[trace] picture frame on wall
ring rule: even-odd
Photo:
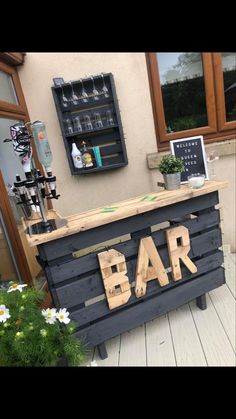
[[[183,161],[185,167],[185,171],[181,173],[181,184],[184,184],[188,182],[188,176],[193,175],[197,175],[201,174],[205,175],[205,179],[209,180],[207,160],[203,138],[203,136],[192,136],[194,137],[189,137],[170,141],[170,147],[172,155],[179,158]]]

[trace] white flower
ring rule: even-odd
[[[41,311],[42,314],[45,318],[46,323],[53,324],[56,322],[56,309],[54,308],[50,309],[49,307],[48,309],[44,310]]]
[[[5,305],[0,305],[0,322],[5,323],[7,319],[11,317],[11,315],[9,313],[9,309],[7,309]]]
[[[60,309],[58,313],[56,315],[57,319],[62,323],[68,324],[70,321],[69,317],[68,319],[69,314],[70,313],[66,311],[66,308],[62,309]]]
[[[21,284],[13,283],[10,287],[7,292],[9,293],[10,292],[18,290],[21,292],[22,292],[22,288],[26,287],[28,285],[26,284]]]

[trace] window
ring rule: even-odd
[[[147,62],[157,139],[158,149],[163,151],[169,149],[169,140],[199,135],[203,135],[206,143],[231,139],[236,137],[236,53],[147,53]]]

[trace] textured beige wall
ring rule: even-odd
[[[27,53],[24,65],[18,69],[31,120],[39,119],[45,121],[49,140],[53,154],[52,170],[57,177],[58,191],[61,195],[58,201],[53,202],[55,209],[65,216],[83,211],[154,190],[157,190],[156,181],[162,181],[162,175],[156,170],[148,170],[145,154],[157,151],[146,63],[144,53]],[[53,77],[62,77],[67,81],[94,74],[101,72],[113,72],[118,97],[126,143],[129,164],[125,168],[80,176],[71,175],[52,95],[51,90]],[[231,250],[235,252],[235,156],[228,156],[217,161],[216,173],[219,179],[230,179],[230,189],[221,192],[221,205],[224,209],[224,243],[231,243]]]
[[[52,168],[58,180],[58,191],[61,195],[58,201],[53,202],[55,208],[63,215],[67,215],[79,212],[150,191],[155,187],[154,177],[147,167],[146,158],[146,151],[156,151],[156,145],[154,127],[152,120],[152,113],[145,58],[145,54],[141,53],[27,53],[24,66],[19,69],[19,73],[31,120],[39,119],[45,121],[49,140],[53,154],[53,161]],[[57,116],[51,90],[53,77],[62,76],[66,81],[75,80],[86,75],[92,75],[101,72],[111,72],[114,76],[126,141],[127,151],[129,162],[128,166],[115,170],[81,176],[77,175],[71,175]]]

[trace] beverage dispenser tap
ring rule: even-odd
[[[21,204],[27,206],[32,206],[37,212],[37,207],[39,207],[42,219],[41,222],[34,224],[27,228],[26,232],[30,234],[37,234],[48,233],[61,227],[67,224],[67,221],[63,219],[47,219],[47,199],[58,199],[60,195],[56,193],[56,176],[53,176],[51,166],[52,158],[52,154],[48,140],[44,123],[40,121],[36,121],[33,123],[29,122],[25,124],[21,123],[17,123],[10,128],[11,139],[5,139],[4,142],[12,141],[15,154],[19,157],[25,174],[26,179],[22,181],[20,176],[16,174],[16,180],[14,183],[14,187],[18,200],[17,204]],[[36,170],[32,154],[32,147],[30,143],[32,136],[34,141],[39,160],[47,174],[47,177],[38,170]],[[30,125],[32,129],[33,136],[29,132],[27,126]],[[46,186],[47,184],[49,193],[46,193]]]

